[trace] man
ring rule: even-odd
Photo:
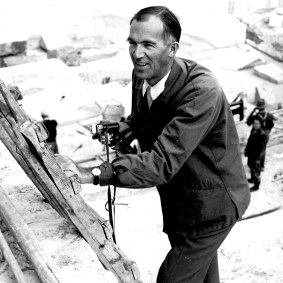
[[[254,186],[249,190],[252,191],[257,191],[259,188],[261,180],[260,179],[261,169],[260,167],[263,154],[264,154],[266,142],[266,135],[261,126],[261,119],[257,117],[255,117],[253,122],[253,126],[249,137],[247,143],[245,150],[245,155],[248,159],[248,160],[247,164],[250,169],[251,178],[247,180],[251,183],[254,183]]]
[[[257,105],[250,114],[247,119],[247,125],[249,126],[253,124],[254,119],[259,119],[263,129],[266,135],[266,142],[264,147],[264,151],[261,158],[260,168],[262,172],[264,169],[265,164],[266,148],[267,144],[269,140],[270,133],[273,127],[274,127],[274,123],[277,119],[273,114],[266,111],[265,108],[265,100],[263,99],[259,99],[257,103]]]
[[[46,111],[42,111],[41,113],[42,121],[48,132],[48,137],[46,140],[46,142],[51,151],[55,154],[58,154],[58,149],[57,140],[57,121],[53,119],[50,119],[49,115]]]
[[[177,17],[165,7],[155,6],[140,10],[130,21],[130,30],[128,38],[130,55],[134,66],[132,77],[132,113],[120,126],[121,133],[139,141],[141,153],[121,155],[110,163],[106,162],[99,166],[100,172],[99,177],[94,169],[93,174],[66,161],[62,168],[75,170],[82,183],[91,183],[105,185],[113,184],[118,187],[131,188],[147,188],[156,186],[160,195],[163,215],[164,231],[168,236],[172,247],[161,266],[157,278],[157,282],[167,283],[182,282],[190,283],[211,282],[219,282],[217,250],[237,220],[242,216],[250,201],[250,194],[241,159],[238,136],[230,107],[220,86],[210,71],[192,61],[174,57],[180,45],[181,28]],[[151,97],[148,104],[144,101],[149,85]]]

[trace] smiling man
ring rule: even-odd
[[[156,186],[160,195],[163,217],[163,231],[167,234],[172,247],[161,266],[157,276],[157,283],[219,283],[217,251],[220,246],[236,222],[240,219],[247,208],[250,200],[250,193],[242,162],[237,132],[229,104],[222,89],[213,74],[207,69],[193,61],[176,57],[182,29],[177,18],[168,8],[161,6],[143,8],[131,19],[128,39],[129,51],[134,67],[132,75],[132,112],[125,122],[120,123],[121,134],[138,140],[142,152],[135,154],[122,154],[111,162],[105,162],[91,173],[66,161],[65,168],[70,168],[77,173],[82,183],[92,182],[96,185],[112,185],[125,188],[150,188]],[[151,97],[147,101],[144,97]]]
[[[128,38],[129,45],[129,52],[133,63],[136,76],[147,81],[149,85],[153,86],[161,80],[170,71],[174,58],[179,46],[178,42],[180,38],[181,28],[175,30],[176,36],[170,33],[165,31],[163,23],[158,16],[150,16],[141,14],[131,21],[130,34]]]

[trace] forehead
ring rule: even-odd
[[[148,40],[153,41],[164,39],[163,33],[164,31],[164,27],[162,22],[159,17],[153,16],[149,16],[146,20],[142,21],[138,21],[134,20],[131,25],[130,27],[130,31],[129,38],[133,40],[142,41]]]

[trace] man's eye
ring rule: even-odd
[[[146,48],[153,47],[155,46],[151,43],[145,43],[144,45]]]

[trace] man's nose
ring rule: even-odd
[[[144,56],[144,50],[143,46],[139,45],[137,45],[135,50],[134,55],[136,58],[140,58]]]

